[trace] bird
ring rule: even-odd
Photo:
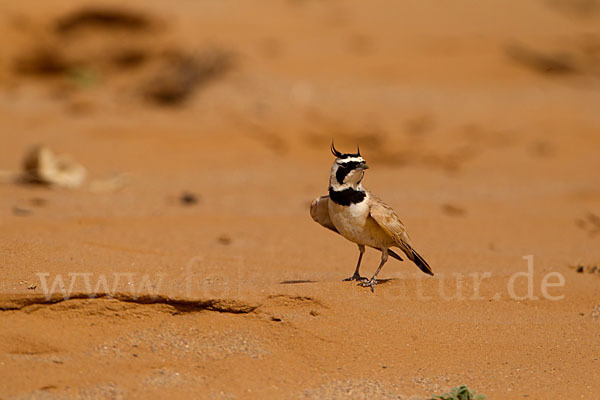
[[[314,221],[340,235],[357,245],[359,250],[359,255],[354,274],[343,281],[357,281],[360,286],[369,287],[373,293],[377,280],[377,276],[387,261],[389,256],[403,262],[403,260],[391,247],[398,248],[423,272],[430,275],[434,275],[432,269],[422,256],[413,248],[405,226],[391,207],[361,185],[366,171],[369,167],[360,153],[360,149],[357,145],[357,153],[342,153],[337,150],[332,140],[331,151],[335,158],[330,173],[328,195],[321,196],[313,200],[310,207],[310,214]],[[374,274],[370,279],[360,276],[359,270],[366,246],[381,251],[381,258],[379,266]]]

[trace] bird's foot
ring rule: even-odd
[[[360,276],[359,274],[355,273],[353,276],[345,279],[342,281],[353,281],[364,282],[368,280],[368,278]]]
[[[358,285],[362,286],[363,287],[369,287],[371,288],[371,292],[374,293],[374,289],[375,285],[379,282],[376,279],[372,278],[370,280],[366,280],[359,283]]]

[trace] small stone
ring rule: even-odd
[[[14,215],[23,216],[27,216],[31,214],[32,212],[30,209],[24,208],[18,206],[14,206],[12,210]]]
[[[232,240],[229,236],[224,234],[224,235],[219,236],[217,239],[218,243],[223,245],[227,245],[231,244]]]
[[[47,200],[43,198],[39,197],[34,197],[30,199],[29,202],[32,206],[38,207],[42,207],[46,205],[47,205]]]
[[[463,216],[466,214],[466,210],[462,207],[451,204],[446,203],[441,206],[442,210],[443,213],[450,216]]]
[[[189,206],[197,204],[199,202],[199,198],[196,194],[189,192],[183,192],[180,197],[180,202],[181,204]]]

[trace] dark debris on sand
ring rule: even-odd
[[[93,29],[141,31],[149,30],[155,26],[154,21],[147,16],[138,12],[123,9],[107,7],[91,7],[78,10],[72,13],[66,15],[58,19],[55,24],[55,30],[60,34],[68,34],[76,32],[82,29],[93,28]]]
[[[49,22],[50,28],[43,40],[32,40],[30,45],[23,46],[23,52],[12,61],[13,70],[18,77],[44,79],[56,90],[60,89],[63,94],[74,93],[78,90],[100,85],[113,90],[114,96],[122,96],[128,93],[147,103],[171,107],[184,105],[202,87],[226,75],[236,63],[232,52],[213,45],[201,50],[180,49],[160,40],[166,24],[150,15],[137,11],[108,6],[104,7],[87,7],[68,13]],[[111,82],[123,82],[117,89]]]
[[[146,99],[156,104],[166,106],[175,106],[184,103],[200,87],[222,76],[231,69],[233,62],[231,54],[218,50],[208,50],[197,56],[192,56],[187,54],[175,52],[166,54],[164,61],[155,75],[142,85],[142,91]]]

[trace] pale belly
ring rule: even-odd
[[[342,236],[355,243],[379,249],[393,246],[393,241],[373,219],[369,217],[369,209],[366,201],[348,206],[342,206],[330,201],[329,204],[329,215],[334,225]]]

